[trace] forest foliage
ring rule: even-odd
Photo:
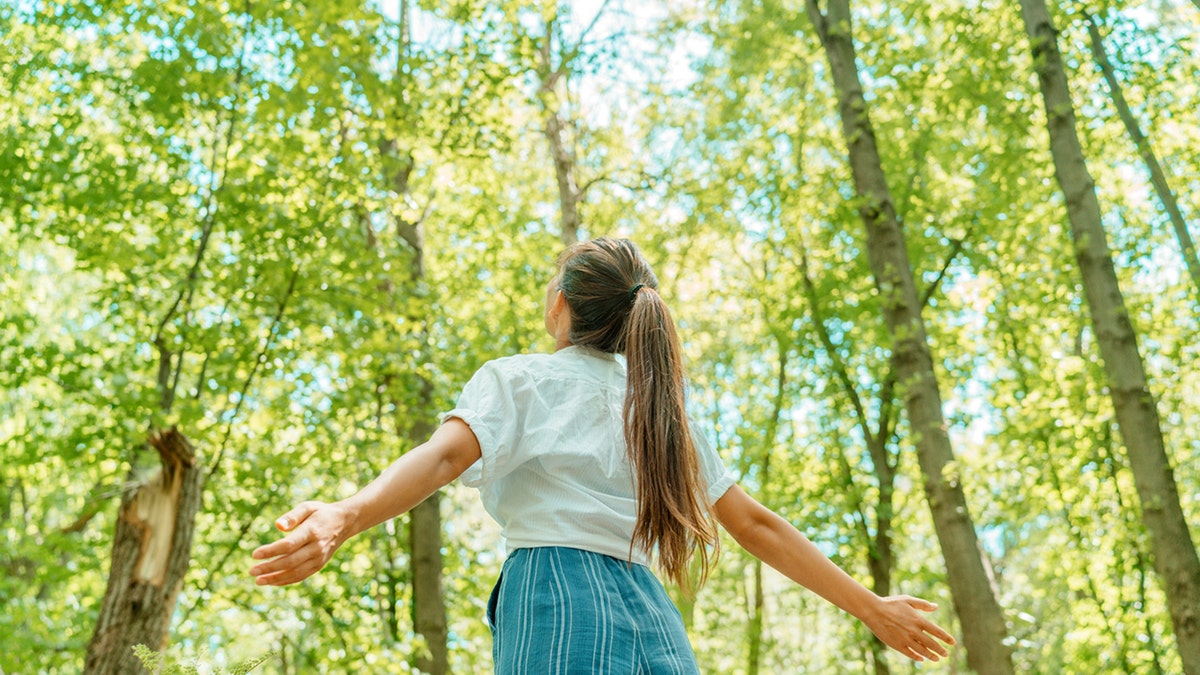
[[[473,371],[490,358],[553,347],[542,326],[542,303],[564,235],[566,185],[578,210],[579,236],[631,236],[654,265],[686,345],[692,410],[748,491],[791,521],[865,584],[882,541],[891,549],[890,590],[939,601],[936,621],[961,634],[904,407],[905,383],[894,381],[885,294],[875,286],[830,68],[804,4],[798,0],[333,2],[21,0],[0,4],[0,381],[0,673],[79,672],[101,608],[120,495],[155,464],[146,434],[176,426],[195,444],[205,480],[188,570],[169,626],[172,651],[226,668],[271,654],[256,672],[409,672],[422,643],[408,618],[408,530],[391,522],[347,543],[325,571],[296,587],[260,589],[247,574],[250,550],[274,537],[272,521],[294,502],[345,497],[406,450],[406,434],[452,402]],[[940,477],[962,488],[1018,673],[1176,673],[1184,670],[1095,332],[1049,147],[1036,67],[1017,1],[959,0],[939,3],[851,2],[858,73],[916,284],[955,458]],[[1179,0],[1077,0],[1049,4],[1071,88],[1076,124],[1193,542],[1200,541],[1200,282],[1181,234],[1200,235],[1200,5]],[[767,571],[726,540],[718,566],[696,598],[679,597],[704,672],[882,672],[865,627]],[[482,615],[504,551],[473,490],[453,484],[442,493],[443,583],[451,671],[490,672],[490,638]],[[915,666],[893,653],[883,661],[894,672],[963,672],[967,659],[961,647],[944,664]],[[1168,184],[1178,220],[1155,186]],[[419,246],[398,224],[419,224]]]

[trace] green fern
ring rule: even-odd
[[[154,675],[202,675],[198,659],[193,659],[185,663],[181,658],[168,652],[158,653],[139,643],[132,648],[135,654],[146,669]],[[216,667],[207,668],[203,671],[203,675],[245,675],[269,659],[272,653],[268,653],[238,663],[228,672]]]

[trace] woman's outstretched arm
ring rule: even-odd
[[[479,458],[481,453],[478,441],[468,425],[459,418],[450,418],[433,433],[430,440],[401,456],[374,480],[350,498],[334,503],[308,501],[301,503],[276,521],[276,527],[287,534],[284,538],[254,550],[253,558],[264,561],[249,570],[259,585],[285,585],[298,582],[320,570],[347,539],[367,529],[410,510],[436,491],[459,476]]]
[[[787,577],[811,590],[863,622],[886,644],[912,659],[936,661],[949,653],[938,640],[953,645],[955,641],[953,637],[918,611],[931,612],[937,607],[932,603],[907,596],[880,597],[860,584],[832,562],[806,537],[787,521],[752,498],[735,484],[715,504],[715,515],[722,525],[743,548]]]

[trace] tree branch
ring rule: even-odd
[[[217,452],[207,471],[209,478],[214,474],[222,459],[232,433],[232,427],[245,401],[248,391],[268,353],[272,345],[274,335],[278,332],[287,304],[294,293],[300,269],[299,265],[293,268],[288,285],[283,295],[262,346],[255,359],[250,372],[247,377],[239,394],[238,400],[229,418],[224,436]]]

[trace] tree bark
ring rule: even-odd
[[[978,540],[966,502],[942,410],[942,402],[921,313],[921,305],[900,224],[882,167],[856,66],[848,0],[830,0],[827,16],[822,14],[815,0],[806,0],[807,9],[826,53],[834,83],[861,216],[867,231],[868,258],[882,302],[885,321],[894,342],[892,362],[912,429],[933,523],[947,566],[947,577],[963,631],[968,665],[979,673],[1013,673],[1004,617],[993,591],[978,547]]]
[[[1109,88],[1111,97],[1123,124],[1144,163],[1150,175],[1151,182],[1159,199],[1171,222],[1187,269],[1192,280],[1196,297],[1200,299],[1200,260],[1178,202],[1168,182],[1165,174],[1149,140],[1142,131],[1125,98],[1120,83],[1116,77],[1115,69],[1107,54],[1099,28],[1093,15],[1085,15],[1093,55]]]
[[[123,493],[112,551],[108,586],[102,604],[96,629],[87,650],[84,673],[125,675],[144,671],[130,647],[138,643],[159,651],[166,647],[171,616],[189,564],[195,516],[200,507],[204,473],[198,465],[193,448],[187,438],[174,427],[167,431],[150,434],[148,442],[158,453],[161,465],[148,476],[140,475],[136,467],[130,469],[129,484],[133,487]]]
[[[771,452],[777,441],[779,425],[785,400],[785,389],[787,382],[788,348],[783,339],[777,336],[776,342],[778,365],[775,392],[772,402],[772,408],[763,440],[763,454],[759,469],[761,478],[760,489],[765,495],[771,476]],[[756,675],[760,672],[764,640],[763,633],[765,621],[763,578],[763,562],[755,558],[753,562],[753,593],[751,601],[747,640],[748,644],[747,671],[748,675]]]
[[[1153,550],[1154,566],[1164,589],[1185,673],[1200,674],[1200,562],[1183,513],[1171,463],[1167,454],[1154,398],[1149,390],[1142,358],[1114,268],[1095,190],[1078,137],[1067,77],[1052,24],[1044,0],[1021,0],[1022,15],[1030,42],[1047,115],[1047,125],[1056,176],[1065,198],[1074,247],[1094,330],[1108,379],[1119,430],[1126,447]]]
[[[573,153],[568,149],[563,134],[563,122],[556,109],[548,109],[546,113],[545,135],[549,143],[551,153],[554,164],[560,204],[561,224],[561,240],[564,245],[568,246],[578,241],[581,222],[578,207],[580,194],[575,177]]]
[[[411,616],[414,630],[424,640],[424,649],[415,650],[411,658],[412,666],[429,675],[444,675],[448,670],[448,633],[445,603],[441,580],[443,561],[441,553],[442,539],[440,511],[440,493],[435,493],[410,511],[408,524],[412,594]],[[397,410],[408,410],[406,417],[414,421],[408,424],[405,436],[409,447],[414,447],[428,440],[435,429],[432,382],[418,372],[413,375],[415,379],[415,398],[407,401],[395,400]],[[397,235],[406,243],[411,254],[408,283],[415,292],[422,293],[427,281],[424,264],[425,246],[422,216],[411,222],[397,215],[394,223]],[[397,161],[391,174],[391,188],[396,195],[403,197],[409,193],[409,179],[414,168],[414,159],[410,152],[397,156],[397,140],[391,139],[385,143],[386,155]],[[431,357],[425,348],[428,334],[428,321],[423,309],[408,316],[409,323],[418,327],[416,336],[420,362]]]
[[[435,493],[408,512],[409,569],[412,592],[410,614],[414,631],[423,642],[410,656],[410,664],[419,671],[431,675],[445,675],[448,671],[448,634],[445,601],[442,585],[442,538],[440,508],[440,491]],[[397,411],[406,411],[403,419],[397,418],[397,424],[410,449],[426,442],[435,430],[432,382],[417,368],[404,387],[399,387],[409,398],[403,399],[394,382],[394,374],[385,373],[382,383]],[[429,210],[428,204],[424,213],[412,220],[405,219],[397,209],[393,221],[397,236],[406,244],[411,256],[406,287],[409,292],[423,299],[428,297],[425,258],[424,220]],[[393,134],[380,144],[384,172],[396,197],[402,200],[410,195],[409,180],[416,165],[412,151],[400,151],[401,140]],[[411,11],[408,0],[401,0],[399,40],[396,53],[397,91],[393,105],[399,114],[408,110],[405,92],[412,84],[405,62],[410,56]],[[418,345],[416,361],[421,364],[432,357],[427,349],[429,303],[408,303],[407,324],[418,328],[412,337]],[[392,617],[395,622],[395,575],[389,575]],[[395,287],[389,283],[386,292],[394,302]]]
[[[578,242],[581,225],[579,206],[582,196],[575,173],[575,155],[565,135],[566,122],[561,115],[558,95],[559,81],[565,82],[569,62],[563,61],[557,68],[553,64],[553,49],[556,19],[546,21],[546,31],[539,50],[541,60],[539,76],[541,80],[537,98],[544,113],[544,134],[547,140],[554,168],[560,206],[561,241],[565,247]],[[560,58],[565,59],[565,55],[560,53]]]
[[[750,616],[747,636],[748,640],[747,669],[747,675],[759,675],[763,648],[764,603],[763,590],[763,563],[756,558],[752,561],[753,577],[753,584],[750,605]]]
[[[443,675],[448,672],[448,628],[442,582],[443,557],[441,552],[442,540],[440,509],[440,492],[436,492],[409,513],[409,537],[412,585],[412,618],[415,631],[424,638],[427,649],[418,651],[414,656],[413,665],[422,672],[432,675]],[[434,429],[432,422],[423,422],[414,425],[409,437],[412,442],[428,440]],[[432,397],[422,393],[427,411]],[[431,413],[426,413],[420,419],[429,420]]]
[[[802,243],[800,255],[801,282],[818,337],[831,363],[837,380],[845,391],[854,410],[856,421],[865,439],[879,489],[878,500],[875,509],[876,530],[873,537],[868,528],[860,494],[853,486],[851,468],[844,449],[839,443],[837,453],[845,478],[847,488],[853,496],[854,518],[860,534],[868,548],[868,566],[872,579],[872,590],[879,596],[891,595],[891,574],[894,557],[892,551],[891,524],[894,512],[895,461],[886,449],[894,428],[894,379],[890,371],[884,379],[879,398],[878,429],[872,429],[864,404],[855,384],[828,331],[825,318],[820,308],[817,289],[811,278],[806,245]],[[870,647],[875,675],[891,675],[886,655],[888,647],[876,636],[872,635]]]

